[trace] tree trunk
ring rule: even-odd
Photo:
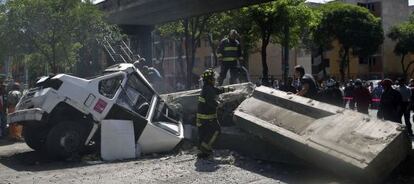
[[[189,81],[191,86],[193,86],[194,82],[193,81],[193,73],[192,69],[194,68],[195,62],[195,58],[197,47],[197,41],[199,38],[198,39],[196,35],[197,33],[199,21],[199,19],[198,17],[194,19],[196,20],[192,20],[192,22],[191,27],[192,25],[190,38],[191,44],[191,59],[190,72],[190,76]]]
[[[326,79],[327,77],[326,64],[324,60],[324,58],[323,47],[319,47],[319,51],[321,60],[321,65],[323,73],[323,78]]]
[[[247,68],[248,70],[249,66],[249,53],[248,49],[243,48],[242,51],[243,49],[243,63],[242,61],[241,65]]]
[[[405,71],[406,74],[405,74],[405,78],[407,77],[406,73],[407,74],[409,69],[410,69],[410,68],[414,63],[414,59],[412,62],[411,60],[405,68],[407,68],[405,70],[406,72]],[[412,77],[413,73],[411,71],[410,77]]]
[[[216,51],[217,50],[217,46],[214,44],[213,39],[211,34],[209,34],[208,37],[209,44],[213,54],[213,66],[216,67],[217,67],[218,63],[218,59]]]
[[[192,69],[190,65],[191,65],[191,60],[189,57],[189,48],[190,50],[189,41],[189,21],[187,17],[185,20],[184,18],[184,27],[185,41],[184,39],[186,62],[186,89],[190,89],[191,87],[191,75]]]
[[[288,81],[289,65],[289,44],[290,40],[289,33],[289,26],[285,26],[284,29],[284,44],[283,42],[284,52],[283,67],[283,81],[284,81],[286,85]]]
[[[161,39],[161,46],[160,50],[161,48],[161,53],[160,53],[161,55],[159,63],[155,63],[157,62],[156,60],[154,64],[160,73],[162,77],[166,76],[163,74],[165,74],[163,65],[164,63],[166,50],[165,52],[165,40]]]
[[[179,68],[179,76],[180,80],[184,80],[185,78],[185,74],[183,58],[182,59],[183,53],[183,46],[182,48],[183,42],[183,38],[181,37],[179,41],[179,43],[177,47],[178,61],[180,67]]]
[[[346,62],[347,70],[347,74],[348,78],[351,78],[350,69],[350,65],[349,54],[347,54],[346,57]]]
[[[349,49],[345,48],[344,47],[344,52],[341,60],[339,69],[340,71],[341,79],[344,83],[345,79],[345,71],[344,71],[345,69],[347,57]]]
[[[242,52],[243,62],[240,62],[240,65],[246,67],[248,70],[249,66],[249,50],[242,36],[239,41],[240,41],[241,48]]]
[[[411,77],[409,78],[413,77],[414,73],[414,69],[412,69],[409,77]],[[414,62],[413,60],[412,62]]]
[[[54,65],[52,70],[54,71],[51,71],[55,74],[57,74],[59,72],[58,69],[56,58],[56,44],[55,37],[55,33],[52,29],[52,38],[51,42],[52,52],[52,61],[53,65]]]
[[[267,85],[268,81],[268,73],[267,56],[267,47],[269,43],[269,41],[270,35],[266,35],[266,33],[263,33],[262,38],[262,46],[261,50],[262,64],[262,83],[265,85]]]
[[[400,64],[401,62],[402,71],[405,77],[407,76],[408,67],[406,68],[405,69],[404,62],[406,54],[403,54],[401,57]]]
[[[53,66],[52,71],[55,75],[56,74],[59,72],[57,67],[56,60],[56,51],[55,46],[56,45],[52,44],[52,60]]]

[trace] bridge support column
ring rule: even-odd
[[[134,54],[138,54],[142,57],[145,58],[148,64],[151,63],[152,57],[152,39],[151,34],[154,28],[153,26],[141,25],[120,25],[120,27],[123,33],[128,35],[128,36],[130,40],[130,47]]]

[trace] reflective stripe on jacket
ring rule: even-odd
[[[212,119],[217,118],[216,110],[219,103],[217,102],[217,98],[219,94],[230,91],[228,90],[230,89],[221,87],[219,88],[212,85],[206,84],[205,86],[204,84],[200,95],[198,98],[198,100],[197,119]]]
[[[240,60],[238,59],[243,59],[242,57],[240,43],[236,40],[231,40],[227,38],[222,40],[217,51],[218,58],[219,56],[223,62],[230,62]]]

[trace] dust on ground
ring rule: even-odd
[[[220,150],[216,151],[214,159],[210,160],[200,160],[196,158],[194,151],[183,151],[173,154],[157,154],[151,155],[138,159],[115,162],[105,162],[93,155],[86,156],[79,160],[75,161],[54,161],[49,159],[43,154],[33,151],[23,143],[16,143],[0,140],[0,184],[19,183],[63,183],[67,184],[94,183],[106,183],[110,184],[123,183],[224,183],[314,183],[322,184],[325,183],[352,183],[350,179],[338,178],[324,171],[310,167],[271,163],[266,161],[256,160],[238,154],[228,150]],[[389,178],[386,183],[414,183],[414,180],[412,172],[414,168],[414,161],[413,157],[409,157],[406,163],[402,164]]]

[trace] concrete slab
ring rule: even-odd
[[[383,121],[367,115],[305,98],[265,87],[257,87],[250,98],[246,99],[236,110],[234,114],[234,121],[240,128],[269,142],[277,147],[290,152],[296,156],[332,172],[355,179],[355,181],[367,183],[377,183],[385,178],[407,155],[411,148],[411,144],[402,125],[387,121]]]
[[[252,134],[246,132],[234,126],[232,127],[226,127],[222,128],[222,133],[219,137],[214,146],[215,149],[226,149],[235,151],[251,158],[268,161],[293,165],[304,165],[308,164],[301,159],[287,151],[271,144],[267,142]]]

